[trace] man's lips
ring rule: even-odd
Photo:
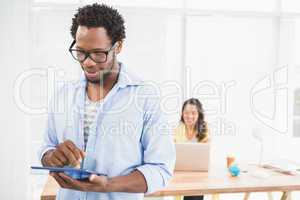
[[[89,78],[99,78],[101,74],[101,73],[105,73],[106,71],[107,70],[101,68],[96,71],[92,71],[84,70],[85,75]]]
[[[93,72],[91,72],[85,71],[86,76],[90,78],[94,78],[97,77],[97,73],[98,75],[97,71]]]
[[[87,73],[92,74],[97,73],[97,71],[92,72],[88,71],[84,71]]]

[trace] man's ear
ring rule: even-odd
[[[118,41],[116,45],[117,45],[116,48],[116,54],[119,54],[121,52],[123,44],[123,41]]]

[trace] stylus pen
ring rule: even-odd
[[[83,165],[84,165],[84,158],[83,157],[80,165],[80,170],[83,170]],[[79,177],[82,178],[82,177]],[[81,176],[81,175],[80,176]]]
[[[80,169],[82,170],[84,165],[84,159],[83,157],[80,165]]]

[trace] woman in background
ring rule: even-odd
[[[199,100],[195,98],[192,98],[185,101],[182,107],[182,111],[181,116],[180,123],[175,130],[175,142],[198,142],[205,143],[209,141],[208,133],[207,124],[204,119],[204,114],[203,110],[202,105]]]
[[[204,119],[204,114],[203,110],[202,105],[199,100],[195,98],[192,98],[185,101],[182,107],[182,111],[181,116],[180,123],[177,127],[174,132],[175,140],[175,142],[179,143],[186,142],[191,142],[195,143],[198,142],[205,143],[209,141],[207,124]],[[185,196],[184,195],[183,200],[204,200],[203,196]],[[177,199],[175,200],[180,200],[183,198],[179,196],[175,198]]]

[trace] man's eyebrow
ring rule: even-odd
[[[94,48],[96,49],[87,50],[90,51],[105,51],[108,49],[100,48]],[[85,50],[85,49],[81,47],[76,45],[76,49],[77,48],[81,50]]]

